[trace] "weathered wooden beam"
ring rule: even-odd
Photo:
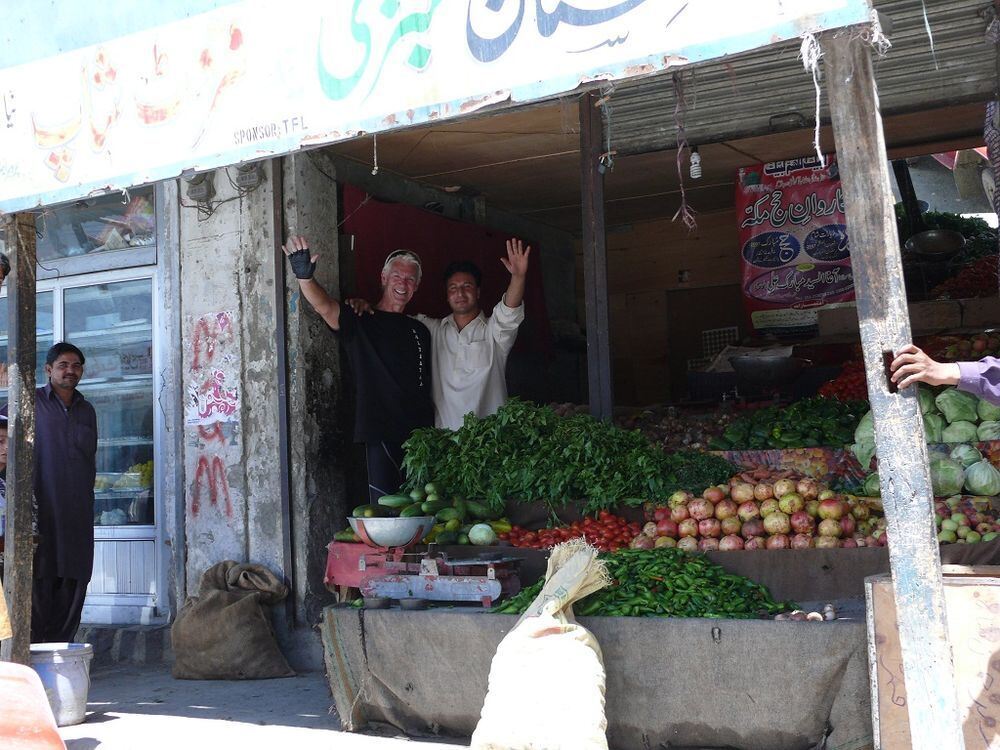
[[[33,555],[32,542],[32,500],[34,493],[35,392],[36,346],[36,240],[34,216],[27,212],[5,217],[6,248],[11,262],[11,274],[8,280],[8,372],[9,418],[8,429],[9,449],[6,479],[7,523],[5,535],[4,584],[13,633],[12,639],[4,644],[2,659],[25,664],[29,663]]]
[[[882,353],[897,350],[912,341],[883,131],[869,47],[852,33],[839,32],[823,38],[827,89],[846,210],[857,306],[870,401],[873,411],[882,498],[888,523],[889,553],[902,654],[911,732],[914,750],[960,750],[965,747],[957,702],[952,652],[948,637],[938,542],[934,533],[933,498],[923,424],[914,389],[890,393]]]
[[[599,419],[610,420],[613,412],[612,370],[609,327],[609,308],[603,182],[603,173],[600,163],[603,127],[600,109],[596,106],[597,94],[589,91],[580,100],[582,231],[582,250],[584,262],[584,297],[586,310],[589,400],[591,414]]]

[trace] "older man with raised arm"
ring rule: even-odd
[[[319,255],[311,255],[305,237],[293,235],[283,248],[304,297],[343,342],[354,378],[356,395],[355,442],[365,443],[370,500],[374,503],[381,495],[395,493],[403,483],[402,444],[414,429],[433,425],[434,411],[431,394],[431,338],[425,327],[403,313],[421,281],[420,257],[409,250],[396,250],[386,258],[381,274],[382,295],[372,314],[358,315],[352,308],[331,297],[313,277]]]

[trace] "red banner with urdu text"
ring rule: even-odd
[[[836,157],[827,157],[825,166],[814,156],[744,167],[738,171],[735,200],[739,231],[744,302],[750,329],[757,333],[781,336],[815,335],[818,329],[818,310],[823,307],[854,302],[854,289],[842,191]]]

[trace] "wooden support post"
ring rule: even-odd
[[[34,493],[35,392],[36,346],[36,240],[34,216],[28,212],[5,217],[6,245],[12,268],[8,280],[8,305],[9,449],[6,479],[7,523],[5,535],[4,585],[14,638],[4,644],[2,659],[25,664],[29,663],[33,552],[32,545],[32,500]]]
[[[600,109],[594,105],[598,97],[594,91],[583,95],[580,100],[582,234],[582,247],[584,263],[585,300],[587,335],[589,403],[591,414],[600,419],[611,420],[613,411],[613,391],[609,326],[606,243],[603,191],[603,175],[600,163],[603,127]]]
[[[933,498],[923,424],[914,389],[890,394],[883,362],[883,352],[897,350],[912,341],[881,119],[869,47],[850,33],[841,32],[822,39],[827,87],[845,203],[858,314],[869,393],[874,419],[881,492],[889,529],[889,554],[904,669],[911,732],[914,750],[960,750],[965,747],[957,702],[952,652],[948,638],[939,551],[933,523]]]

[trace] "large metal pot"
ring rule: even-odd
[[[739,354],[728,358],[738,378],[750,384],[779,386],[789,384],[796,379],[805,365],[810,364],[807,360],[791,356],[775,354]]]

